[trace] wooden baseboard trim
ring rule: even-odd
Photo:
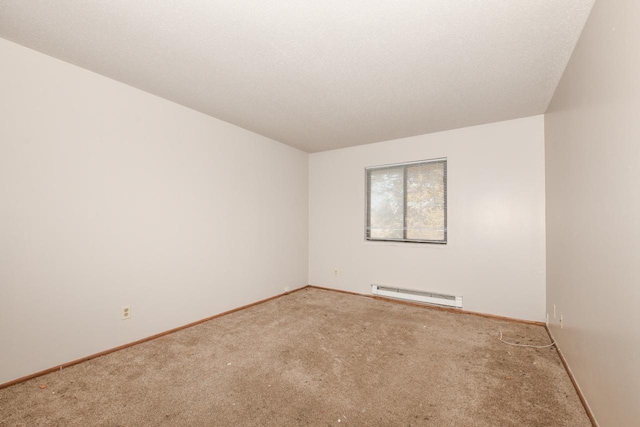
[[[57,371],[121,350],[171,334],[223,316],[249,308],[299,291],[308,287],[307,285],[299,288],[286,292],[261,300],[239,307],[190,323],[179,327],[175,328],[129,343],[97,353],[56,366],[0,384],[0,389],[8,387]]]
[[[550,333],[544,322],[538,322],[488,314],[468,311],[457,309],[416,303],[408,301],[404,301],[372,295],[318,286],[309,284],[305,286],[227,311],[166,331],[129,343],[97,353],[78,359],[0,384],[0,389],[4,388],[78,364],[99,357],[173,333],[220,317],[258,305],[305,289],[317,289],[364,297],[422,308],[461,314],[467,314],[487,318],[541,326],[544,326],[551,338]],[[590,419],[594,419],[580,391],[578,391],[581,400],[585,406]],[[576,389],[579,390],[571,373],[568,373]],[[562,355],[561,358],[567,372],[570,372]]]
[[[555,346],[560,359],[572,383],[583,406],[585,410],[587,415],[591,422],[593,427],[600,427],[595,417],[578,384],[560,348],[557,343],[555,345]],[[548,326],[545,323],[545,328],[552,342],[555,342],[555,340]]]
[[[547,325],[543,322],[533,321],[514,318],[464,310],[455,308],[444,307],[401,300],[373,295],[359,293],[337,289],[329,288],[313,285],[309,285],[305,288],[309,288],[325,290],[352,295],[366,297],[374,299],[392,302],[400,304],[423,308],[460,314],[464,314],[477,316],[491,319],[508,321],[513,322],[545,327]]]

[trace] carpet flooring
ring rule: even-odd
[[[0,390],[0,426],[444,426],[592,426],[554,348],[539,349],[509,346],[498,340],[500,328],[505,340],[527,344],[546,345],[550,341],[543,327],[424,308],[324,290],[308,288],[163,337]]]

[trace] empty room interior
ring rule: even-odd
[[[640,5],[634,0],[427,1],[235,1],[54,2],[6,0],[0,6],[0,425],[293,425],[574,426],[631,427],[640,425]]]

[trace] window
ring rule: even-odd
[[[367,219],[366,240],[434,243],[446,243],[447,239],[447,188],[447,159],[442,159],[431,160],[366,168]]]

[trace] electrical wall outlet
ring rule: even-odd
[[[334,269],[334,276],[339,276],[339,271],[338,269]]]
[[[129,305],[127,305],[121,307],[121,320],[125,320],[130,318],[131,314],[131,309]]]

